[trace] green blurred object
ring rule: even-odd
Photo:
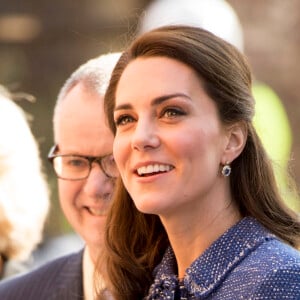
[[[253,95],[256,101],[255,114],[253,122],[259,136],[267,152],[273,163],[276,179],[283,197],[283,198],[291,208],[300,212],[299,201],[295,188],[290,179],[289,170],[289,162],[291,158],[292,140],[292,132],[288,117],[284,107],[279,97],[268,85],[258,82],[253,85]]]

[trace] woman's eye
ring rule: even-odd
[[[162,114],[164,117],[171,118],[178,116],[186,115],[184,114],[186,113],[182,110],[178,108],[168,108],[164,110]]]
[[[115,124],[116,126],[125,125],[134,121],[134,120],[131,116],[127,115],[124,115],[117,117],[115,121]]]

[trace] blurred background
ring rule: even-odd
[[[136,33],[138,20],[152,0],[55,0],[49,1],[27,0],[0,0],[0,83],[16,93],[27,93],[35,97],[35,103],[23,100],[18,102],[31,117],[32,130],[39,143],[45,169],[51,189],[51,211],[44,236],[49,237],[69,232],[70,228],[60,211],[57,196],[56,179],[47,161],[47,153],[53,142],[52,129],[52,117],[54,105],[58,91],[68,76],[81,64],[91,58],[103,53],[122,50]],[[300,0],[283,0],[228,0],[240,19],[244,36],[244,52],[250,61],[255,77],[271,86],[281,99],[288,115],[292,131],[292,154],[291,169],[298,187],[300,186],[300,140],[299,136],[300,120],[300,84],[299,80],[300,70]],[[274,132],[273,140],[277,138],[278,133]]]

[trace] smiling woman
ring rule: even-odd
[[[146,33],[135,40],[122,55],[114,70],[105,98],[105,109],[111,128],[115,134],[113,153],[121,176],[108,219],[106,239],[107,283],[115,299],[242,299],[298,299],[300,295],[300,255],[296,248],[300,246],[300,224],[297,216],[283,202],[278,191],[271,163],[253,127],[254,101],[251,92],[251,73],[245,57],[233,46],[203,29],[184,26],[166,26]]]

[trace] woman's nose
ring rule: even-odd
[[[139,120],[136,125],[132,138],[132,148],[140,151],[144,151],[148,149],[156,148],[160,145],[160,141],[157,128],[154,123],[143,121],[144,120]]]

